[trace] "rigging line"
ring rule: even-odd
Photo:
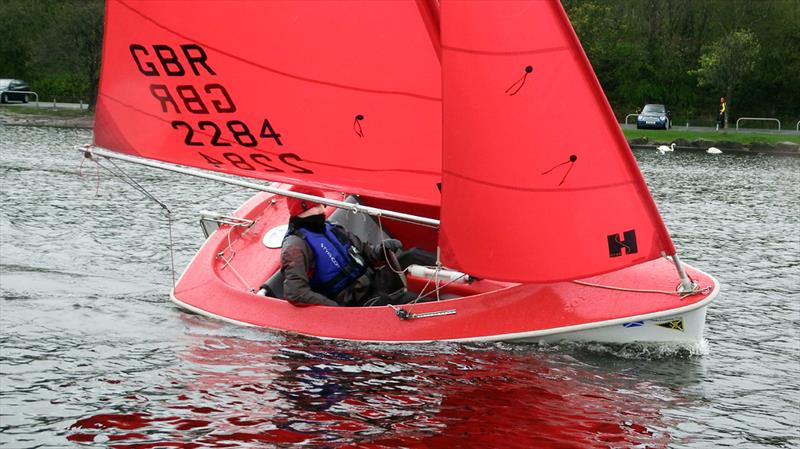
[[[140,185],[137,183],[110,159],[108,160],[114,168],[113,170],[104,165],[98,159],[91,159],[96,163],[98,167],[108,172],[113,177],[117,178],[130,186],[158,204],[163,208],[169,212],[168,208]],[[99,188],[99,180],[98,182],[98,190]]]
[[[192,37],[179,32],[163,25],[152,18],[132,7],[122,0],[116,0],[122,5],[149,22],[162,29],[177,36],[195,43],[246,64],[279,75],[293,79],[343,89],[369,93],[404,96],[429,101],[442,102],[441,98],[434,97],[410,92],[382,90],[353,86],[316,79],[293,74],[272,68],[255,62],[200,41]]]
[[[389,257],[383,240],[382,238],[381,246],[384,257],[386,264],[390,269],[393,272],[403,277],[403,282],[405,286],[406,282],[404,275],[408,271],[408,267],[400,270],[396,270],[389,261]],[[379,214],[376,216],[381,238],[385,235],[389,235],[384,232],[381,220],[381,215]]]
[[[116,169],[121,177],[121,179],[136,189],[161,206],[167,213],[171,213],[168,207],[149,192],[131,176],[115,163],[112,159],[108,159],[109,163]]]
[[[446,287],[464,278],[468,274],[463,274],[456,278],[452,279],[448,282],[444,284],[438,285],[438,274],[436,275],[436,285],[432,291],[424,295],[420,295],[415,301],[409,304],[416,304],[419,299],[423,299],[429,297],[431,294],[436,293],[437,299],[436,297],[437,302],[442,300],[439,295],[439,292]],[[441,269],[440,265],[437,269],[437,273]]]
[[[436,291],[437,297],[437,302],[440,301],[439,292],[441,289],[463,277],[463,276],[452,280],[444,285],[435,287],[434,291],[430,292],[426,296],[421,296],[411,302],[406,304],[408,308],[404,308],[399,305],[388,304],[394,311],[397,316],[402,320],[410,319],[415,317],[412,310],[414,305],[418,304],[418,300],[426,297]],[[432,315],[423,314],[421,315],[430,316],[438,316],[451,314],[456,312],[441,311],[436,312],[427,312]]]
[[[168,227],[169,237],[170,260],[171,264],[172,285],[174,290],[176,286],[176,275],[174,256],[173,228],[172,227],[172,214],[167,210]]]
[[[114,171],[105,166],[88,151],[84,151],[84,156],[94,162],[98,168],[98,179],[97,192],[99,192],[99,168],[102,168],[112,175],[117,177],[130,186],[161,206],[165,212],[167,218],[168,226],[169,243],[168,247],[170,256],[171,275],[173,290],[176,284],[176,274],[174,256],[174,245],[172,219],[172,212],[165,204],[160,201],[133,178],[129,175],[110,158],[106,158],[114,168]]]
[[[633,292],[640,293],[645,293],[664,294],[678,296],[682,299],[695,294],[704,293],[711,290],[710,286],[702,288],[696,288],[690,292],[682,293],[676,291],[672,291],[649,289],[639,289],[596,284],[583,281],[573,280],[572,282],[580,285],[598,288],[608,289],[612,290]]]
[[[98,163],[95,167],[95,181],[96,179],[95,188],[95,196],[99,196],[99,191],[101,183],[100,168],[99,164]]]
[[[90,156],[88,155],[84,155],[79,166],[78,175],[80,178],[84,178],[82,169],[86,159],[90,159]]]
[[[234,256],[235,258],[236,253],[232,246],[231,235],[233,228],[230,228],[227,235],[228,248],[231,254],[230,258],[225,258],[225,251],[222,251],[217,254],[225,263],[221,268],[222,269],[230,267],[236,278],[241,282],[245,289],[252,293],[256,291],[255,289],[249,286],[249,285],[243,277],[235,268],[232,263]]]
[[[438,276],[442,268],[441,263],[437,261],[434,278],[429,278],[418,294],[416,299],[408,304],[417,304],[419,300],[429,297],[431,294],[436,293],[436,300],[437,302],[441,300],[439,292],[445,287],[463,278],[467,274],[463,274],[447,283],[440,286]],[[393,272],[403,277],[404,286],[407,288],[407,280],[404,275],[411,267],[407,267],[399,271],[395,270],[389,262],[384,243],[381,244],[384,253],[384,257],[387,263],[386,264]],[[381,220],[381,215],[377,215],[377,219],[381,236],[384,232]],[[435,281],[435,288],[426,294],[425,291],[432,281]]]

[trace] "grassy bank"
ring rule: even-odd
[[[38,108],[34,106],[26,105],[15,105],[13,106],[0,106],[0,124],[4,125],[19,126],[37,126],[69,128],[91,129],[94,122],[94,113],[87,110],[67,109],[56,109],[45,107]]]
[[[628,140],[639,138],[646,138],[651,142],[668,143],[679,139],[683,139],[691,141],[697,139],[703,139],[711,141],[723,141],[736,142],[744,145],[755,143],[763,143],[772,144],[780,142],[789,142],[800,143],[800,136],[783,134],[761,133],[740,132],[728,130],[720,132],[714,131],[703,132],[699,131],[665,130],[651,130],[623,129],[624,134]]]
[[[8,106],[4,105],[0,106],[0,112],[6,113],[31,116],[54,117],[62,118],[75,117],[91,117],[95,113],[86,109],[81,110],[73,109],[54,109],[43,104],[42,106],[37,108],[36,106]]]

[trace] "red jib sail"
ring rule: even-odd
[[[266,180],[305,184],[411,202],[438,204],[441,166],[441,107],[440,64],[420,9],[414,2],[349,2],[163,1],[109,0],[106,7],[105,42],[95,129],[96,146],[147,158]]]
[[[574,279],[619,269],[659,257],[662,251],[673,255],[674,248],[635,161],[587,59],[558,0],[539,1],[467,2],[443,1],[441,11],[443,99],[443,187],[440,243],[443,263],[479,277],[526,282],[544,282]]]

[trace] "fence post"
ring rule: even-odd
[[[777,122],[778,126],[778,132],[782,131],[781,130],[781,123],[779,119],[775,118],[753,117],[741,117],[737,119],[736,124],[736,128],[737,132],[739,129],[739,125],[740,121],[746,120],[751,121],[772,121]]]

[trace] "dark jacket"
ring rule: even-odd
[[[329,298],[312,290],[309,281],[314,272],[315,266],[314,254],[302,237],[292,232],[292,228],[290,223],[290,230],[283,242],[281,257],[281,268],[284,278],[284,297],[293,304],[302,305],[354,306],[359,305],[371,297],[373,284],[374,272],[373,268],[385,264],[381,245],[372,245],[362,241],[356,236],[339,225],[335,225],[334,232],[350,241],[352,245],[356,247],[366,262],[367,269],[363,275],[354,281],[334,298]]]

